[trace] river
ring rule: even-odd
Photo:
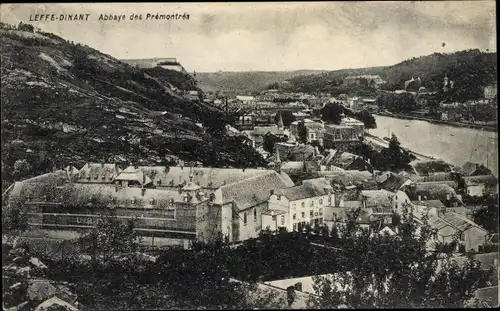
[[[468,161],[487,165],[497,177],[498,175],[498,134],[494,132],[480,130],[461,127],[456,127],[440,124],[434,124],[426,121],[414,120],[406,120],[377,115],[375,117],[377,124],[377,128],[368,130],[370,134],[383,138],[388,136],[389,130],[397,136],[402,146],[418,153],[429,156],[442,159],[450,164],[460,166]]]

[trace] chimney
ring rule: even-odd
[[[296,283],[294,286],[295,290],[300,291],[302,291],[302,283],[300,282]]]
[[[291,307],[295,299],[295,290],[294,286],[289,286],[287,289],[287,299],[288,307]]]

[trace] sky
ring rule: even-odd
[[[330,70],[376,66],[392,65],[409,58],[432,54],[436,52],[445,53],[474,48],[496,52],[495,1],[471,1],[332,2],[248,3],[130,3],[2,4],[0,8],[0,20],[5,23],[17,24],[21,22],[29,23],[45,31],[54,33],[66,39],[87,45],[119,59],[174,57],[190,72],[241,71],[277,71],[307,69]],[[30,21],[36,14],[90,14],[87,21]],[[160,14],[188,14],[190,19],[164,20],[144,20],[148,13],[153,15]],[[99,20],[100,14],[125,15],[125,20]],[[142,15],[143,20],[130,20],[130,14]]]

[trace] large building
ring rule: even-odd
[[[359,130],[351,126],[343,125],[338,125],[330,124],[325,127],[325,131],[323,134],[323,144],[325,148],[337,149],[344,145],[359,143],[360,139],[358,135]]]
[[[228,169],[189,167],[154,167],[130,166],[123,170],[112,164],[87,164],[80,170],[70,166],[63,170],[15,183],[8,194],[8,204],[21,204],[30,206],[30,225],[48,236],[61,236],[61,231],[72,237],[76,232],[94,227],[100,215],[113,211],[120,219],[124,220],[136,218],[136,230],[141,232],[145,243],[157,245],[182,244],[194,239],[209,241],[222,236],[234,241],[255,237],[258,233],[262,211],[266,209],[270,191],[292,187],[293,183],[285,173],[280,174],[273,170],[257,169]],[[246,216],[255,214],[254,221],[248,221]]]

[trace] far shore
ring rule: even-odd
[[[442,124],[457,127],[465,127],[482,130],[493,132],[498,132],[497,125],[478,124],[474,124],[461,122],[453,122],[449,121],[439,120],[428,118],[413,116],[401,114],[392,114],[381,112],[373,113],[374,116],[383,116],[395,118],[400,119],[413,120],[417,120],[424,121],[437,124]]]

